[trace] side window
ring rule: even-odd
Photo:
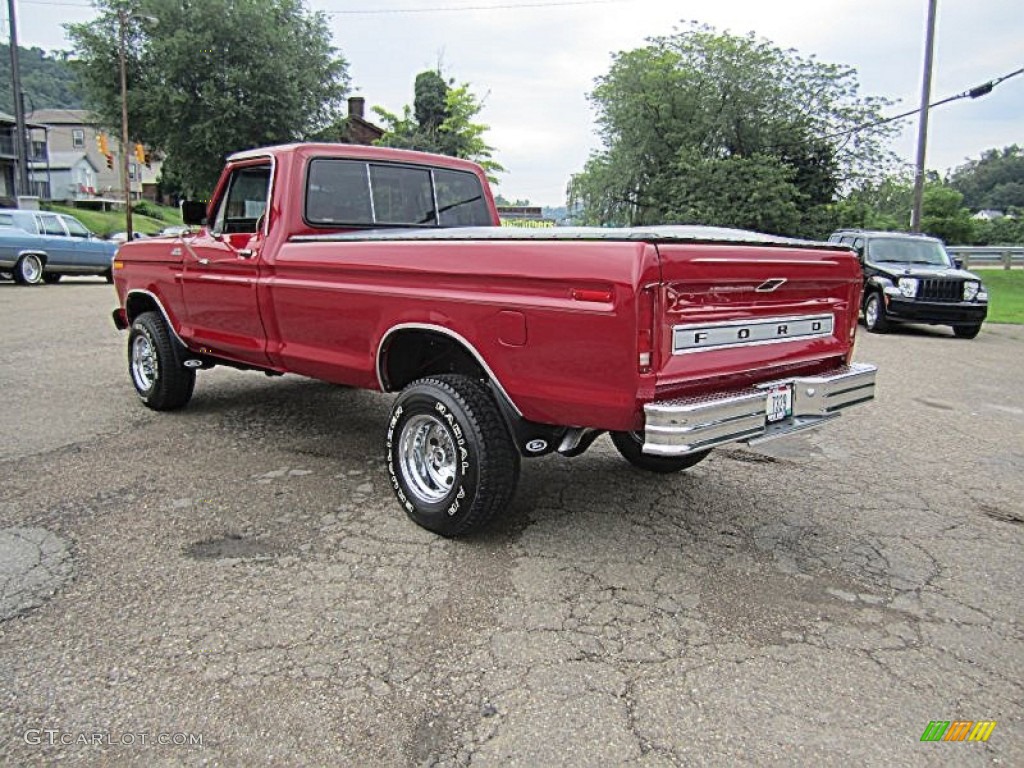
[[[70,235],[73,237],[82,238],[88,238],[91,233],[87,228],[76,219],[69,216],[62,216],[61,218]]]
[[[66,233],[57,216],[52,215],[40,215],[39,219],[41,226],[41,233],[48,235],[52,235],[66,237]]]
[[[219,206],[213,229],[215,233],[223,234],[240,233],[256,233],[259,218],[266,209],[269,199],[269,187],[271,167],[267,165],[244,167],[234,171],[231,176],[226,193]]]
[[[329,159],[315,159],[310,162],[307,183],[305,206],[305,219],[313,225],[350,225],[365,226],[373,224],[373,212],[370,198],[368,168],[364,162]]]
[[[405,225],[436,225],[436,219],[430,173],[428,169],[378,165],[370,165],[371,186],[375,221],[380,224]]]
[[[852,245],[861,261],[863,261],[865,257],[865,242],[863,238],[857,238],[853,241]]]
[[[438,204],[439,222],[442,227],[455,226],[487,226],[492,224],[489,209],[485,200],[479,179],[472,173],[435,169],[434,173],[435,191]]]

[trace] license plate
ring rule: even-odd
[[[767,421],[770,423],[781,421],[792,415],[792,389],[790,385],[777,387],[769,391],[766,406]]]

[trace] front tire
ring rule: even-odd
[[[403,508],[412,521],[426,529],[445,537],[461,536],[484,527],[507,508],[514,494],[520,467],[520,458],[490,391],[484,383],[466,376],[450,374],[428,377],[415,381],[404,389],[393,405],[386,434],[386,455],[390,483]]]
[[[157,411],[173,410],[185,406],[191,398],[195,382],[195,371],[183,366],[183,350],[179,342],[171,335],[162,316],[156,312],[144,312],[133,321],[128,338],[128,363],[130,377],[138,395],[146,406]]]
[[[44,273],[43,263],[40,257],[34,254],[26,254],[19,259],[14,268],[13,275],[15,282],[22,285],[36,285],[42,282]]]
[[[664,474],[676,472],[691,468],[706,458],[710,454],[710,449],[693,453],[685,456],[674,457],[649,455],[642,452],[643,441],[641,436],[635,432],[612,432],[610,436],[613,443],[619,452],[630,464],[644,470]]]
[[[864,310],[865,326],[868,331],[874,333],[883,333],[888,330],[889,324],[886,318],[884,304],[880,293],[876,292],[872,292],[868,297],[865,303]]]
[[[973,339],[978,336],[982,327],[980,323],[975,325],[967,325],[953,326],[953,332],[957,338],[968,339]]]

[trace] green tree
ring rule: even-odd
[[[989,245],[993,246],[1002,245],[1020,246],[1024,244],[1024,211],[1012,209],[1013,213],[991,221],[974,221],[974,236],[971,244],[985,246]]]
[[[974,236],[974,222],[968,209],[963,206],[964,195],[954,189],[943,184],[931,184],[926,187],[923,194],[921,228],[922,232],[938,237],[950,245],[959,245],[970,244]]]
[[[898,230],[905,230],[909,227],[913,196],[913,180],[908,174],[884,176],[880,181],[866,181],[851,189],[830,208],[835,227],[849,227],[889,231]]]
[[[428,70],[417,75],[414,84],[414,110],[416,121],[420,130],[436,135],[442,124],[451,116],[447,101],[449,87],[441,73],[436,70]]]
[[[392,113],[380,107],[374,107],[374,111],[385,125],[387,133],[378,141],[379,145],[431,152],[470,160],[482,165],[491,180],[495,181],[496,174],[505,170],[493,157],[494,148],[486,143],[484,136],[490,127],[474,121],[484,105],[471,91],[468,82],[456,87],[453,81],[446,81],[440,70],[430,70],[417,75],[414,85],[414,104],[404,106],[401,114]]]
[[[597,108],[599,133],[604,146],[570,182],[570,206],[592,224],[643,224],[669,221],[750,227],[789,234],[821,235],[830,223],[828,208],[842,187],[879,174],[891,161],[882,144],[894,128],[890,125],[862,127],[877,122],[886,100],[859,96],[855,70],[799,56],[751,35],[736,36],[697,24],[671,36],[651,38],[643,48],[616,54],[609,72],[598,79],[590,98]]]
[[[979,159],[970,161],[954,170],[948,178],[950,186],[963,194],[965,205],[972,210],[991,209],[1005,211],[1012,207],[1024,207],[1024,149],[1015,144],[1001,149],[990,149],[982,153]]]
[[[82,96],[78,89],[75,75],[67,59],[67,53],[62,51],[47,52],[37,47],[27,48],[19,46],[19,64],[26,109],[30,112],[36,109],[53,108],[77,109],[82,107]],[[0,83],[7,84],[11,82],[10,45],[0,44]],[[0,88],[0,110],[10,114],[14,113],[11,87]]]
[[[200,195],[212,191],[226,153],[304,138],[337,117],[348,85],[347,64],[333,47],[324,14],[308,12],[301,0],[208,0],[184,3],[174,0],[97,0],[98,17],[93,22],[66,25],[88,105],[116,136],[120,130],[120,98],[117,60],[120,10],[131,13],[127,38],[131,138],[166,152],[169,173],[188,193]]]

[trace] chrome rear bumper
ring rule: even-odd
[[[648,403],[645,407],[644,453],[667,456],[681,456],[732,442],[756,443],[819,426],[835,418],[846,408],[874,399],[876,367],[868,364],[852,364],[815,376],[798,377],[767,382],[743,391]],[[792,414],[779,421],[769,423],[767,415],[769,392],[785,386],[792,386]]]

